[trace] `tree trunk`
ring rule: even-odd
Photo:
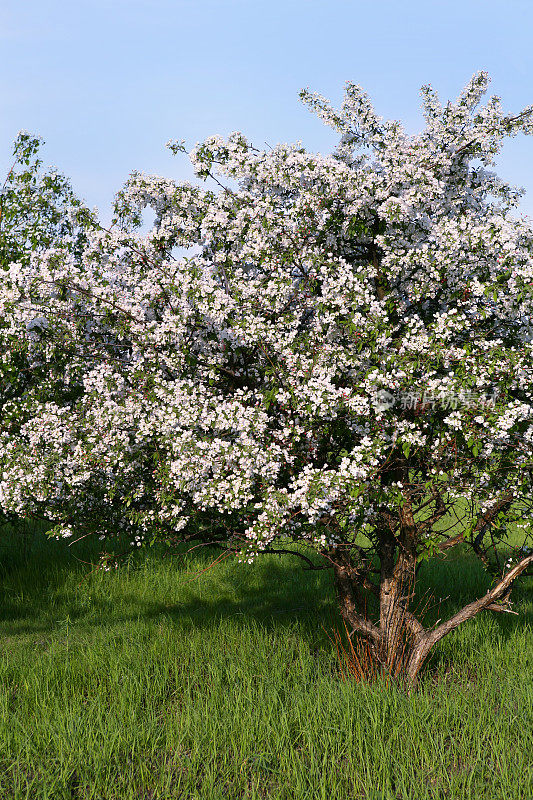
[[[379,625],[373,623],[367,613],[357,582],[358,572],[349,562],[347,555],[338,558],[334,565],[335,584],[341,613],[346,625],[352,629],[350,635],[361,634],[368,642],[368,653],[372,661],[369,678],[380,673],[403,681],[410,691],[415,687],[421,670],[432,648],[447,634],[483,610],[509,611],[500,601],[507,599],[512,582],[533,563],[533,555],[524,558],[503,576],[501,580],[482,597],[465,606],[445,622],[428,631],[409,610],[408,605],[413,596],[416,556],[405,546],[395,561],[392,545],[382,547],[379,595]]]

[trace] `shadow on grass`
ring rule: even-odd
[[[250,566],[236,563],[210,566],[221,551],[204,549],[192,554],[174,553],[162,547],[137,553],[116,572],[104,573],[96,569],[100,542],[82,541],[71,546],[66,541],[50,539],[43,531],[24,536],[12,529],[4,529],[0,539],[0,624],[7,635],[26,633],[43,633],[55,631],[61,619],[94,625],[135,620],[156,620],[164,617],[183,627],[207,626],[222,618],[248,616],[269,627],[312,615],[314,619],[326,609],[333,609],[333,597],[327,572],[303,572],[297,559],[270,556],[267,570],[261,565]]]
[[[253,620],[268,630],[283,629],[297,622],[303,637],[316,644],[318,638],[324,642],[332,628],[342,628],[336,607],[330,570],[305,571],[296,557],[265,556],[251,566],[228,561],[209,567],[221,552],[205,549],[188,555],[172,553],[162,548],[137,553],[118,574],[94,572],[99,543],[86,540],[74,544],[50,539],[42,531],[21,533],[5,529],[0,539],[0,622],[5,635],[53,635],[64,620],[86,627],[120,624],[129,621],[170,621],[183,632],[208,626],[233,617]],[[429,607],[425,619],[427,625],[446,619],[465,604],[485,593],[490,581],[478,563],[469,556],[455,553],[421,567],[414,610]],[[515,587],[513,596],[516,606],[524,606],[519,616],[489,612],[495,621],[497,636],[507,640],[517,628],[533,624],[532,606],[523,602],[531,591],[531,578],[527,584]],[[431,670],[447,657],[439,650],[427,665]]]

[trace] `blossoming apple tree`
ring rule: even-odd
[[[333,155],[310,154],[299,144],[257,149],[240,133],[209,139],[189,153],[202,186],[134,173],[116,200],[116,220],[109,231],[87,220],[81,246],[73,249],[70,235],[60,235],[26,259],[13,258],[1,276],[2,340],[6,370],[14,341],[24,342],[28,368],[40,376],[4,406],[1,430],[0,503],[5,510],[53,519],[58,534],[128,535],[133,544],[158,536],[214,543],[250,561],[264,552],[291,551],[311,568],[331,570],[342,615],[353,636],[363,637],[377,666],[414,682],[432,647],[447,633],[482,611],[509,611],[511,585],[531,567],[533,403],[533,231],[529,220],[516,214],[519,193],[489,170],[506,136],[533,132],[533,106],[515,115],[506,114],[495,96],[481,106],[489,77],[476,74],[455,102],[442,106],[430,86],[422,90],[426,128],[409,136],[399,123],[381,120],[361,88],[349,82],[338,111],[320,96],[303,90],[301,99],[340,135]],[[415,585],[420,563],[458,545],[471,547],[494,577],[490,590],[432,628],[414,612]],[[149,234],[139,230],[145,207],[154,209],[157,218]],[[520,544],[506,538],[510,527],[523,532]]]

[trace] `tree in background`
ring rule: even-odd
[[[86,241],[86,231],[97,224],[96,218],[77,198],[69,181],[54,168],[44,170],[38,153],[43,141],[22,130],[13,144],[13,164],[0,190],[0,265],[3,284],[12,263],[29,268],[32,256],[46,251],[60,240],[63,251],[80,258]],[[16,424],[20,419],[29,393],[44,401],[51,396],[58,398],[62,392],[65,371],[70,361],[70,355],[63,342],[49,341],[44,360],[31,355],[32,341],[46,321],[45,316],[39,315],[39,296],[36,301],[26,308],[21,297],[18,312],[30,311],[30,316],[22,329],[13,326],[5,312],[0,315],[0,337],[3,345],[0,357],[0,417],[2,430],[10,429],[11,420]]]
[[[214,190],[135,173],[117,197],[116,219],[110,231],[88,225],[79,250],[62,234],[27,260],[14,258],[1,278],[2,341],[7,354],[14,339],[24,340],[30,364],[55,378],[25,390],[22,401],[4,405],[0,445],[2,468],[0,502],[6,510],[54,519],[56,535],[127,533],[133,546],[156,537],[215,544],[250,562],[261,553],[291,551],[312,569],[331,569],[341,612],[352,637],[362,637],[376,669],[400,676],[412,686],[430,650],[445,634],[483,610],[509,611],[511,585],[530,568],[533,381],[533,231],[529,221],[514,214],[520,194],[488,171],[506,136],[533,132],[533,106],[514,116],[505,115],[497,97],[480,106],[489,78],[480,72],[454,102],[442,107],[430,86],[422,89],[426,126],[420,135],[408,136],[399,123],[381,120],[361,88],[349,82],[339,111],[317,95],[302,91],[302,100],[341,136],[333,155],[310,154],[299,144],[256,150],[241,133],[208,139],[190,154],[199,178],[214,180]],[[427,629],[412,608],[419,564],[461,544],[469,545],[494,577],[491,589],[447,620]],[[157,213],[150,233],[139,232],[144,207]],[[510,525],[523,526],[520,547],[507,542]],[[510,556],[500,560],[506,541]],[[65,367],[58,381],[57,360]]]

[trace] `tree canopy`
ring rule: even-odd
[[[134,173],[116,198],[116,218],[108,231],[87,213],[82,218],[82,237],[52,226],[51,238],[22,258],[12,247],[1,275],[0,295],[3,385],[0,502],[5,511],[44,517],[57,523],[55,534],[127,535],[134,546],[155,537],[215,543],[249,562],[264,552],[289,550],[311,567],[332,570],[342,615],[353,634],[363,636],[376,663],[413,683],[431,647],[458,624],[485,609],[508,610],[510,586],[531,564],[533,405],[533,231],[530,220],[516,213],[520,194],[489,170],[506,137],[533,131],[533,106],[510,116],[495,97],[480,105],[489,83],[486,73],[476,74],[455,102],[441,105],[431,86],[422,88],[425,130],[409,136],[399,122],[380,119],[362,89],[348,82],[340,110],[306,89],[302,101],[340,135],[332,155],[310,153],[300,144],[257,149],[240,133],[208,139],[189,153],[197,175],[213,188]],[[458,544],[468,544],[495,578],[489,593],[430,630],[411,611],[419,563]],[[524,534],[503,563],[499,548],[513,524]],[[142,233],[142,212],[148,206],[156,212],[152,230]],[[13,394],[14,359],[27,378]],[[174,153],[184,150],[183,143],[169,142]]]

